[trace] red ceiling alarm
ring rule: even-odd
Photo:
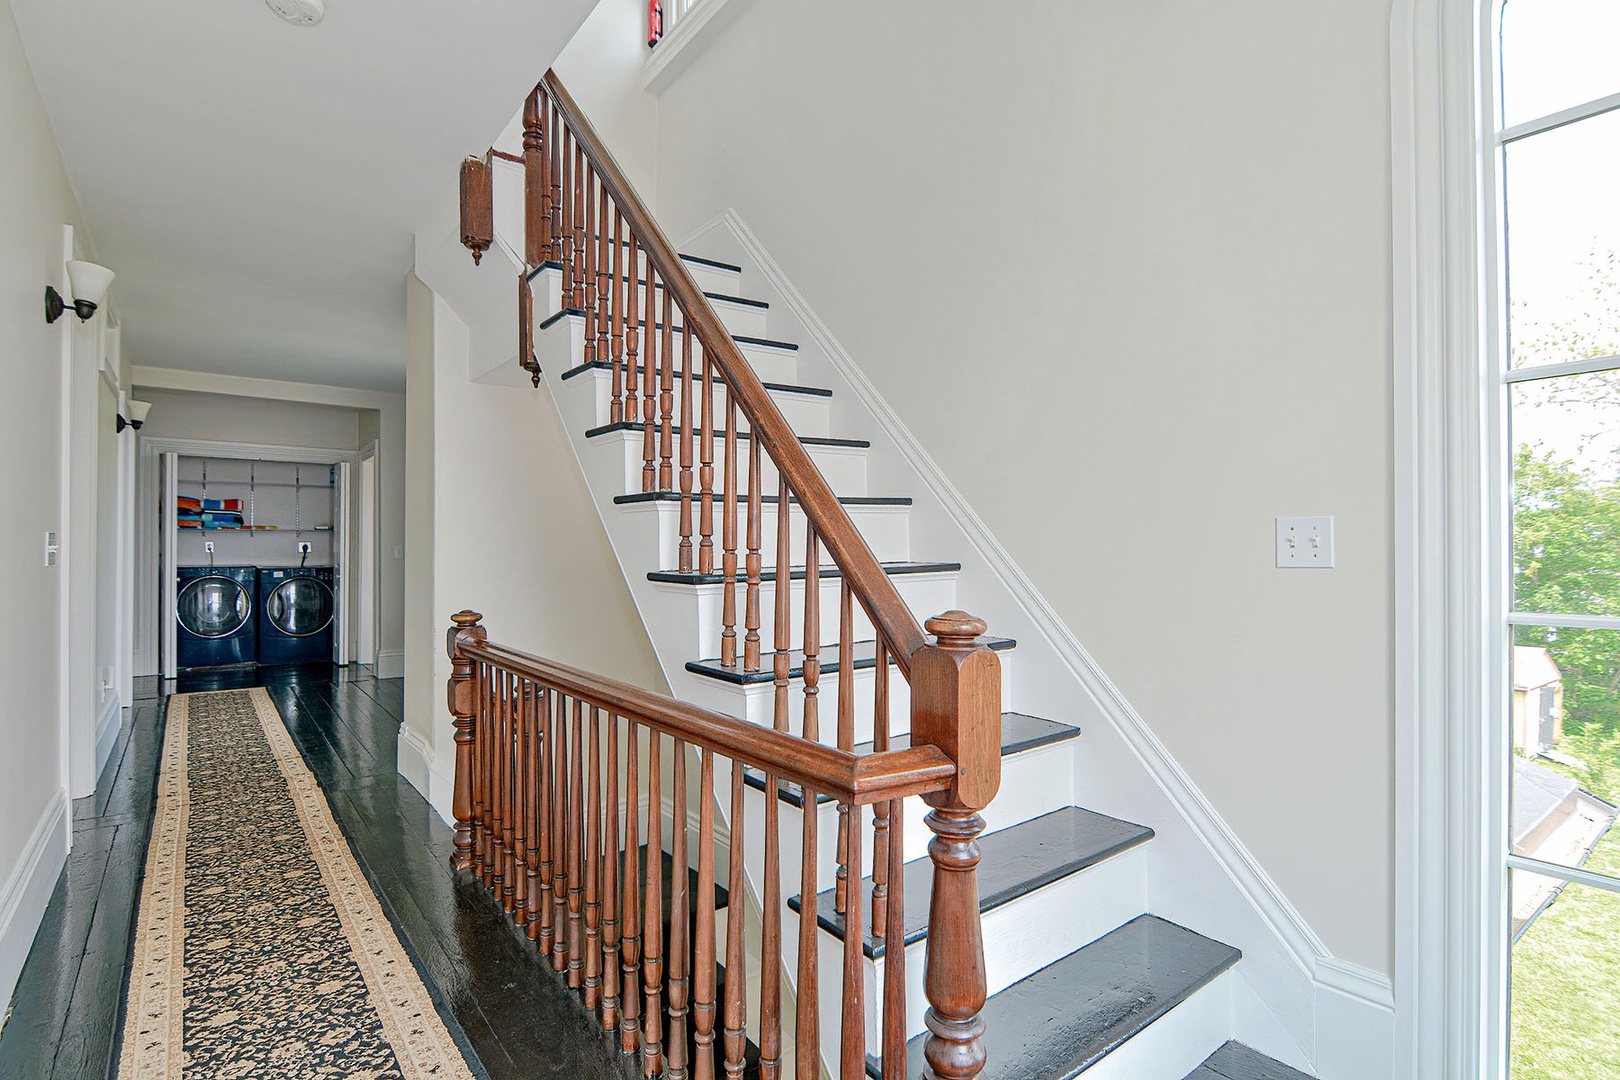
[[[663,36],[663,16],[661,0],[650,0],[647,13],[648,44],[649,48],[655,47]]]

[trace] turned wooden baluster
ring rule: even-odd
[[[657,484],[660,491],[673,491],[673,465],[674,355],[672,323],[673,318],[671,291],[666,283],[663,293],[660,339],[659,402],[660,406],[660,455]]]
[[[628,280],[625,284],[625,311],[623,322],[625,341],[625,376],[627,384],[623,420],[633,424],[639,419],[639,388],[638,349],[640,338],[640,326],[637,302],[639,289],[637,243],[632,231],[628,235],[627,272]]]
[[[580,989],[583,985],[585,941],[584,916],[584,815],[583,796],[584,720],[582,699],[575,698],[574,702],[572,740],[570,762],[568,838],[569,874],[568,910],[569,915],[568,956],[568,983],[571,988]]]
[[[569,841],[569,779],[568,698],[559,691],[556,696],[554,731],[552,790],[553,922],[554,937],[551,958],[554,971],[563,972],[567,971],[570,939],[569,900],[571,882],[572,852]]]
[[[623,213],[615,205],[613,217],[610,282],[610,324],[612,371],[610,422],[619,423],[626,419],[625,384],[625,343],[624,304],[625,288],[623,262]],[[628,291],[632,298],[635,292],[633,281]],[[634,386],[632,367],[631,391]]]
[[[537,902],[538,912],[530,917],[537,918],[538,925],[530,925],[542,956],[550,956],[555,946],[556,851],[557,847],[553,809],[556,740],[554,718],[558,693],[549,687],[542,690],[538,713],[541,747],[541,757],[538,777],[539,795],[537,811],[540,842],[540,893]]]
[[[642,487],[644,492],[655,491],[656,475],[658,400],[658,335],[655,323],[655,298],[656,276],[651,262],[647,265],[644,289],[644,342],[642,402],[643,414],[643,466]]]
[[[853,750],[854,740],[853,600],[847,577],[842,577],[840,588],[839,631],[839,672],[837,726],[837,746],[843,750]],[[852,863],[849,850],[848,837],[852,822],[859,823],[859,811],[852,816],[850,806],[840,802],[838,809],[838,823],[835,888],[835,911],[844,915],[849,896],[850,867]]]
[[[841,1028],[841,1078],[864,1077],[866,1060],[865,978],[864,947],[866,936],[863,918],[865,907],[857,898],[847,906],[843,947],[843,986]],[[858,814],[850,814],[848,805],[839,803],[840,820],[849,822],[846,843],[847,864],[860,868],[862,839]],[[893,954],[895,967],[904,972],[904,948]],[[859,873],[854,876],[858,886]]]
[[[611,1034],[619,1027],[620,985],[618,875],[622,859],[619,843],[619,717],[609,712],[607,726],[607,765],[608,800],[604,810],[605,820],[604,862],[602,883],[603,913],[602,927],[603,957],[602,964],[603,984],[601,1020],[604,1031]]]
[[[546,140],[546,174],[551,182],[551,260],[562,268],[562,304],[569,304],[569,257],[567,251],[570,235],[564,227],[564,199],[562,195],[562,163],[564,159],[564,147],[570,136],[561,114],[548,96],[544,110],[546,114],[546,132],[552,137]]]
[[[523,136],[522,141],[525,181],[525,213],[524,270],[538,266],[549,258],[549,181],[544,175],[545,145],[540,92],[537,88],[525,98],[523,110]]]
[[[779,820],[780,782],[775,772],[765,773],[764,858],[761,904],[762,908],[759,1070],[760,1080],[779,1080],[781,1058],[781,909]]]
[[[789,696],[791,657],[791,580],[790,567],[791,551],[789,493],[785,477],[779,474],[777,503],[777,540],[775,557],[773,686],[774,690],[774,728],[786,733],[789,729]]]
[[[564,124],[560,124],[558,130],[562,137],[558,142],[557,168],[554,192],[558,198],[558,256],[562,264],[562,305],[567,308],[576,306],[575,293],[577,286],[575,248],[573,183],[575,179],[573,168],[575,155],[573,132]]]
[[[875,932],[887,925],[889,897],[889,854],[891,819],[889,801],[874,804],[873,857],[873,880],[871,922]],[[879,636],[876,642],[875,656],[874,725],[874,752],[881,753],[890,749],[889,721],[889,654],[884,640]]]
[[[525,792],[526,801],[524,818],[529,839],[527,875],[527,895],[529,899],[526,924],[523,929],[530,940],[535,940],[539,932],[539,911],[550,900],[540,886],[540,847],[544,820],[540,812],[542,785],[541,781],[542,709],[543,701],[541,688],[536,683],[524,681],[525,728],[527,735]]]
[[[801,791],[802,849],[799,927],[798,1001],[796,1036],[797,1080],[820,1080],[818,956],[819,930],[816,912],[818,884],[818,792],[806,787]],[[803,739],[812,742],[819,741],[820,616],[819,547],[815,529],[807,522],[803,648]],[[778,556],[777,587],[779,595],[791,589],[791,578]]]
[[[906,974],[903,960],[885,963],[881,1028],[882,1080],[904,1080],[906,1067]],[[887,878],[893,882],[882,922],[873,921],[874,929],[883,928],[886,957],[904,958],[905,952],[903,877],[903,801],[897,799],[885,804],[886,818],[892,821],[885,862]]]
[[[577,310],[585,307],[588,261],[586,194],[588,182],[587,164],[582,144],[573,139],[574,158],[571,175],[573,211],[572,220],[574,237],[572,250],[574,262],[574,287],[569,305]]]
[[[737,664],[737,610],[738,558],[737,554],[738,532],[738,467],[737,458],[736,405],[728,393],[725,439],[724,491],[722,501],[723,529],[722,552],[722,614],[721,659],[723,665],[730,667]]]
[[[482,665],[482,715],[489,734],[485,766],[486,779],[488,827],[488,854],[485,870],[485,882],[498,902],[501,895],[504,881],[503,823],[504,811],[499,763],[501,731],[498,712],[496,708],[493,686],[495,676],[493,667]]]
[[[583,363],[588,366],[594,364],[599,357],[598,346],[598,294],[599,284],[597,272],[598,252],[597,236],[598,228],[594,171],[587,161],[578,181],[582,206],[580,238],[583,246],[581,304],[584,316]]]
[[[670,926],[668,945],[668,979],[669,1025],[666,1043],[667,1066],[664,1072],[665,1080],[687,1080],[689,976],[690,888],[687,852],[687,774],[686,743],[678,738],[673,740],[672,769],[673,773]]]
[[[637,1053],[640,1045],[641,949],[641,903],[640,899],[638,795],[639,785],[637,725],[632,721],[627,724],[626,745],[626,796],[624,805],[625,841],[621,857],[623,896],[621,908],[624,926],[621,941],[621,1052],[626,1055]]]
[[[517,908],[517,853],[515,835],[516,817],[514,771],[514,750],[515,740],[510,691],[511,674],[497,670],[495,689],[501,734],[499,763],[500,773],[500,793],[503,817],[502,837],[503,845],[501,902],[508,915],[515,915]]]
[[[530,858],[527,823],[529,818],[528,738],[523,681],[514,674],[508,678],[509,710],[513,720],[514,866],[513,898],[514,904],[513,917],[519,928],[526,928],[528,922]]]
[[[761,667],[760,624],[761,614],[761,573],[762,509],[760,456],[761,452],[759,440],[750,431],[749,448],[747,550],[745,562],[746,584],[744,658],[744,669],[749,672],[758,672]],[[733,428],[738,417],[733,407],[732,412]]]
[[[698,563],[699,573],[707,575],[714,572],[713,534],[714,530],[714,390],[711,357],[707,348],[701,348],[702,395],[699,428],[701,433],[699,478],[700,508]]]
[[[938,746],[959,768],[952,788],[922,796],[933,809],[925,820],[935,835],[928,848],[934,865],[924,983],[930,1006],[925,1017],[929,1033],[924,1049],[928,1077],[938,1080],[971,1080],[981,1074],[986,1060],[981,1013],[987,994],[976,870],[980,855],[976,840],[985,825],[978,813],[993,799],[1000,781],[1000,666],[995,654],[979,641],[986,624],[962,611],[951,611],[926,621],[926,628],[938,643],[921,647],[911,658],[912,744]]]
[[[594,704],[590,710],[587,771],[589,790],[585,805],[585,946],[584,997],[586,1008],[596,1009],[601,1002],[602,963],[600,878],[601,874],[601,820],[602,806],[600,749],[601,745],[600,711]]]
[[[746,919],[744,861],[740,854],[745,850],[744,837],[745,784],[743,763],[735,759],[730,762],[731,788],[731,807],[728,888],[728,908],[725,962],[726,974],[723,1027],[723,1050],[726,1080],[740,1080],[744,1075],[746,1031],[745,924]]]
[[[485,630],[479,625],[481,614],[464,609],[452,616],[452,625],[447,634],[447,650],[452,663],[452,672],[447,688],[448,705],[454,722],[455,766],[453,813],[455,821],[454,846],[450,864],[458,871],[472,872],[476,868],[475,853],[481,834],[481,793],[475,790],[474,770],[475,742],[475,697],[474,666],[463,650],[463,646],[486,639]]]
[[[644,996],[642,1034],[642,1060],[644,1077],[655,1077],[662,1071],[664,1050],[662,1038],[663,1011],[662,1002],[664,960],[663,947],[662,862],[661,735],[654,729],[649,728],[647,785],[648,789],[647,836],[645,867],[642,973]]]
[[[690,572],[693,567],[693,508],[694,484],[693,461],[693,399],[692,340],[690,329],[686,328],[683,333],[680,404],[679,488],[680,492],[678,566],[679,572]]]
[[[705,1080],[715,1077],[716,1001],[717,984],[715,942],[716,903],[715,898],[714,805],[716,794],[714,787],[714,753],[705,747],[701,752],[699,795],[697,914],[694,943],[693,998],[692,1010],[693,1044],[692,1076]],[[734,912],[741,919],[743,905],[739,902]]]
[[[596,317],[597,339],[596,359],[601,362],[610,361],[612,345],[610,323],[611,296],[614,285],[611,270],[613,255],[611,231],[609,225],[609,195],[606,185],[599,182],[597,211],[594,219],[596,231],[594,242],[596,253],[596,292],[597,306]]]

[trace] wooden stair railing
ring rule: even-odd
[[[801,886],[813,898],[819,818],[814,792],[838,802],[836,909],[845,919],[844,1035],[838,1057],[842,1078],[865,1076],[865,1002],[860,949],[866,915],[885,935],[902,935],[901,798],[919,794],[933,808],[927,817],[934,865],[925,978],[929,1072],[940,1080],[978,1077],[986,1062],[979,1019],[987,995],[975,871],[985,808],[1000,785],[1001,665],[981,640],[985,624],[959,610],[929,620],[926,629],[916,619],[683,262],[576,103],[551,71],[524,103],[525,264],[520,273],[520,360],[538,382],[531,272],[553,269],[559,275],[565,311],[584,321],[584,363],[611,369],[610,421],[641,432],[642,492],[679,501],[678,571],[719,576],[722,583],[721,664],[772,676],[773,720],[770,730],[486,643],[474,616],[457,615],[451,709],[457,717],[457,866],[477,871],[515,915],[521,908],[530,933],[568,959],[571,981],[590,977],[572,938],[582,866],[573,865],[577,843],[599,854],[635,833],[579,836],[576,807],[555,801],[580,798],[579,779],[555,764],[584,738],[596,753],[598,712],[620,719],[646,737],[655,762],[661,739],[702,750],[704,813],[710,813],[713,754],[765,773],[767,793],[791,782],[804,788]],[[818,1033],[815,918],[800,918],[797,1040],[799,1077],[816,1077]],[[781,968],[778,799],[765,799],[761,958],[767,972]],[[639,1048],[649,1077],[665,1060],[663,1032],[634,1025],[632,999],[582,981],[588,1003],[622,1033],[626,1053]],[[872,754],[856,756],[856,606],[873,629]],[[469,158],[463,167],[463,232],[476,257],[494,234],[483,159]],[[880,1033],[884,1080],[904,1073],[904,978],[885,978]],[[780,1066],[780,1001],[775,979],[759,988],[760,1076],[775,1077]],[[766,461],[775,467],[774,600],[770,626],[763,626]],[[658,1024],[663,941],[637,939],[649,1026]],[[892,670],[909,682],[911,751],[889,751]],[[836,641],[829,645],[821,607],[824,553],[837,571]],[[872,806],[872,895],[869,914],[859,898],[863,815]],[[725,1075],[733,1073],[733,1024],[743,1006],[740,969],[727,981]],[[687,1023],[688,961],[670,967],[670,1022]],[[837,679],[836,724],[824,737],[818,704],[824,674]],[[624,943],[636,918],[650,936],[661,923],[624,893]],[[742,768],[732,768],[733,850],[741,856]],[[558,701],[576,702],[572,738],[566,721],[548,712]],[[795,653],[803,711],[792,723]],[[804,609],[797,620],[792,579],[802,573]],[[659,825],[648,820],[648,851],[660,848]],[[578,944],[587,953],[600,946],[600,927]],[[607,756],[612,759],[618,719],[607,724]],[[676,805],[686,797],[684,771],[676,770]],[[677,862],[686,857],[685,832],[676,825]],[[685,1076],[686,1061],[668,1060],[669,1075]]]

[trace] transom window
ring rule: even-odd
[[[1506,0],[1500,17],[1500,95],[1497,129],[1502,263],[1500,369],[1506,420],[1503,448],[1510,563],[1505,569],[1508,686],[1502,688],[1511,818],[1503,861],[1510,896],[1503,944],[1509,951],[1509,1075],[1516,1080],[1620,1077],[1620,829],[1614,828],[1620,802],[1620,62],[1620,3],[1615,0]]]

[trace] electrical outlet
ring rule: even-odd
[[[204,542],[205,554],[213,555],[215,551],[215,542],[211,540]]]
[[[1276,518],[1276,564],[1278,568],[1331,568],[1335,567],[1334,520],[1331,515],[1280,517]]]
[[[311,553],[312,549],[312,544],[309,542],[299,542],[297,546],[298,552],[302,555]]]

